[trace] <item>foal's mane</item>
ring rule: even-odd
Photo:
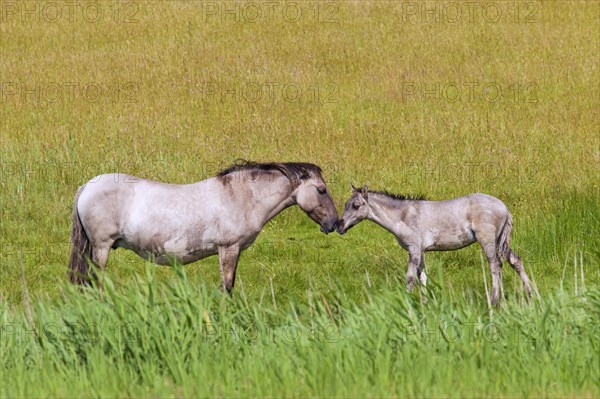
[[[426,196],[421,194],[413,195],[415,194],[406,194],[408,195],[391,193],[387,191],[375,191],[369,190],[369,193],[382,195],[394,200],[427,200]]]
[[[217,178],[224,183],[226,183],[229,175],[236,172],[247,171],[256,174],[266,174],[274,172],[279,172],[289,180],[294,183],[309,179],[313,176],[318,177],[322,179],[322,171],[320,167],[312,163],[296,162],[277,163],[273,162],[265,163],[259,163],[251,161],[239,160],[233,164],[217,173]]]

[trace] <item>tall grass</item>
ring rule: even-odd
[[[32,305],[30,318],[9,309],[6,303],[0,304],[2,397],[77,396],[83,392],[96,397],[133,396],[281,396],[304,397],[392,396],[411,397],[436,396],[463,396],[596,397],[600,392],[599,338],[600,292],[597,287],[576,298],[563,291],[549,295],[531,307],[514,302],[506,303],[490,320],[483,297],[452,292],[435,283],[425,293],[410,295],[393,284],[377,290],[363,286],[370,300],[357,304],[341,290],[331,297],[311,289],[306,304],[288,303],[275,310],[270,301],[249,302],[243,289],[232,299],[215,290],[190,283],[181,268],[176,279],[162,285],[149,273],[133,286],[117,290],[109,278],[105,283],[105,290],[67,291],[56,307],[39,302]]]

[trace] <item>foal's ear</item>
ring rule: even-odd
[[[351,188],[353,192],[359,190],[352,184],[351,183]]]
[[[361,193],[364,198],[367,199],[368,197],[368,189],[367,185],[364,185],[360,190]]]

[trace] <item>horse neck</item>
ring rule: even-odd
[[[369,197],[369,212],[368,219],[378,224],[392,233],[395,229],[394,227],[398,222],[397,212],[399,208],[403,206],[403,205],[399,200],[392,204],[390,199],[379,195],[375,195],[371,194]]]
[[[282,175],[273,175],[253,182],[242,179],[242,184],[246,184],[252,194],[252,200],[248,198],[247,201],[251,201],[254,203],[253,208],[253,212],[264,217],[262,225],[266,224],[268,221],[288,207],[296,203],[292,195],[294,190],[290,181]]]

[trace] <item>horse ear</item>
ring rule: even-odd
[[[352,191],[357,191],[357,189],[351,182],[351,185]]]
[[[366,200],[368,196],[368,189],[367,185],[365,185],[360,189],[362,195]]]

